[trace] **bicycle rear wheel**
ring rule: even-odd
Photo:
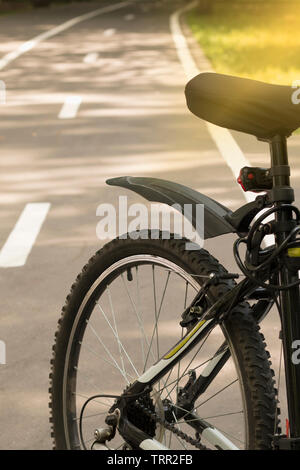
[[[206,250],[185,251],[185,240],[176,240],[172,236],[170,240],[154,239],[117,239],[109,243],[91,259],[77,279],[66,302],[56,335],[52,364],[50,392],[51,421],[55,449],[82,449],[79,430],[80,413],[86,400],[96,394],[119,395],[178,341],[187,331],[180,326],[181,315],[209,274],[227,272]],[[221,325],[217,325],[154,386],[152,394],[146,397],[142,405],[156,415],[157,423],[136,405],[132,405],[128,413],[132,423],[171,449],[195,449],[194,442],[197,437],[206,448],[221,449],[226,439],[230,448],[247,449],[271,449],[275,425],[276,401],[273,376],[263,338],[247,303],[240,303]],[[229,348],[230,357],[193,405],[193,418],[186,420],[183,416],[190,411],[186,408],[179,413],[178,398],[180,391],[192,377],[206,376],[210,373],[214,357],[225,346]],[[104,420],[115,399],[99,398],[88,403],[82,421],[82,434],[85,448],[90,448],[94,440],[94,430],[104,426]],[[234,286],[232,281],[225,281],[217,286],[211,286],[203,302],[206,308]],[[193,421],[203,420],[220,433],[220,440],[210,439],[207,433],[195,434]],[[109,445],[114,449],[128,448],[125,438],[117,433]],[[174,433],[166,423],[179,432]]]

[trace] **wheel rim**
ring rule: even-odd
[[[180,315],[191,300],[199,288],[198,279],[170,260],[156,256],[143,254],[127,257],[115,263],[102,273],[87,293],[76,316],[67,349],[63,385],[64,425],[68,448],[79,447],[78,425],[80,409],[85,400],[96,393],[109,393],[118,395],[166,351],[177,342],[184,333],[179,325]],[[201,412],[201,418],[205,419],[218,428],[240,448],[247,447],[245,401],[236,370],[234,374],[235,361],[230,359],[218,377],[196,404],[197,413]],[[187,384],[189,369],[196,369],[198,373],[215,353],[220,343],[224,338],[222,330],[218,328],[198,346],[166,376],[162,382],[155,385],[159,399],[152,399],[156,411],[167,398],[172,404],[168,412],[168,420],[174,411],[178,387]],[[84,434],[87,444],[93,440],[93,429],[104,426],[104,419],[114,400],[99,399],[88,409],[84,419]],[[191,447],[171,433],[166,432],[157,438],[170,448],[186,449]],[[195,434],[190,425],[174,416],[175,427],[190,435]],[[222,421],[231,419],[231,424],[222,429]],[[123,443],[114,439],[112,448],[117,448]],[[224,403],[228,401],[235,403],[225,410]],[[237,423],[243,417],[237,433],[233,434],[237,427]],[[223,396],[217,405],[216,400],[219,395]],[[231,375],[236,377],[232,380],[228,380]],[[238,394],[240,403],[237,407]],[[84,379],[78,377],[83,373]]]

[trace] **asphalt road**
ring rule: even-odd
[[[0,73],[0,79],[6,82],[8,102],[0,109],[0,247],[4,245],[26,204],[39,202],[52,204],[24,267],[0,268],[1,317],[0,322],[0,339],[7,344],[7,365],[0,365],[0,418],[1,424],[0,449],[51,449],[48,419],[48,385],[49,361],[56,324],[69,287],[87,260],[104,242],[96,238],[96,208],[102,202],[117,204],[119,195],[129,195],[129,202],[142,201],[138,196],[104,185],[108,177],[125,175],[161,177],[193,187],[233,209],[243,204],[245,200],[228,167],[208,132],[205,124],[191,115],[185,106],[184,89],[186,78],[175,49],[169,26],[170,15],[178,6],[179,2],[142,2],[84,21],[41,43],[6,66]],[[112,2],[81,3],[0,17],[0,57],[16,49],[26,41],[68,20]],[[233,133],[242,150],[253,165],[268,165],[267,146],[251,137]],[[231,252],[232,236],[225,236],[217,241],[208,241],[205,246],[229,269],[234,269]],[[273,314],[262,324],[276,365],[279,357],[277,317]],[[300,161],[297,157],[300,147],[299,136],[290,139],[291,163],[296,194],[299,200]],[[80,96],[80,105],[73,119],[60,119],[59,116],[66,99]]]

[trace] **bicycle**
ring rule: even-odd
[[[251,134],[270,144],[271,168],[242,168],[238,181],[245,191],[259,192],[256,198],[234,212],[208,197],[182,185],[154,178],[126,177],[110,179],[106,183],[129,189],[149,200],[182,207],[186,204],[203,204],[205,220],[204,237],[210,238],[227,233],[235,233],[237,237],[233,247],[234,256],[241,273],[229,273],[207,250],[186,250],[186,241],[171,234],[169,240],[159,232],[154,240],[150,233],[137,233],[129,237],[120,237],[108,243],[92,257],[77,279],[66,302],[56,335],[50,375],[51,418],[55,449],[72,449],[162,450],[169,449],[300,449],[300,366],[291,359],[295,342],[300,339],[300,304],[298,271],[300,267],[300,212],[294,205],[294,192],[290,184],[290,169],[288,163],[287,138],[300,124],[299,108],[291,102],[291,88],[211,73],[204,73],[190,80],[186,87],[187,104],[190,110],[199,117],[218,125]],[[282,434],[274,374],[259,324],[273,306],[277,307],[281,321],[281,336],[284,357],[289,421],[289,434]],[[275,245],[265,247],[263,243],[265,236],[274,235]],[[241,244],[247,252],[242,259]]]

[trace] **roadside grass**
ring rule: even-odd
[[[16,13],[27,11],[32,8],[30,4],[26,2],[25,4],[21,5],[16,8],[12,9],[12,8],[5,9],[1,9],[1,6],[0,9],[0,16],[5,16],[10,15]]]
[[[201,15],[195,11],[191,12],[188,16],[188,23],[194,35],[217,72],[249,78],[276,84],[292,85],[293,81],[300,80],[300,38],[299,29],[300,5],[293,4],[285,5],[274,5],[253,4],[249,3],[232,5],[227,8],[223,5],[216,5],[212,14]],[[295,132],[300,136],[300,130]]]
[[[191,29],[216,71],[269,82],[279,84],[291,85],[295,80],[300,79],[300,40],[299,27],[300,5],[280,6],[281,5],[264,6],[262,2],[254,4],[248,3],[241,5],[231,6],[217,5],[213,13],[209,15],[199,15],[195,10],[189,15],[188,20]]]

